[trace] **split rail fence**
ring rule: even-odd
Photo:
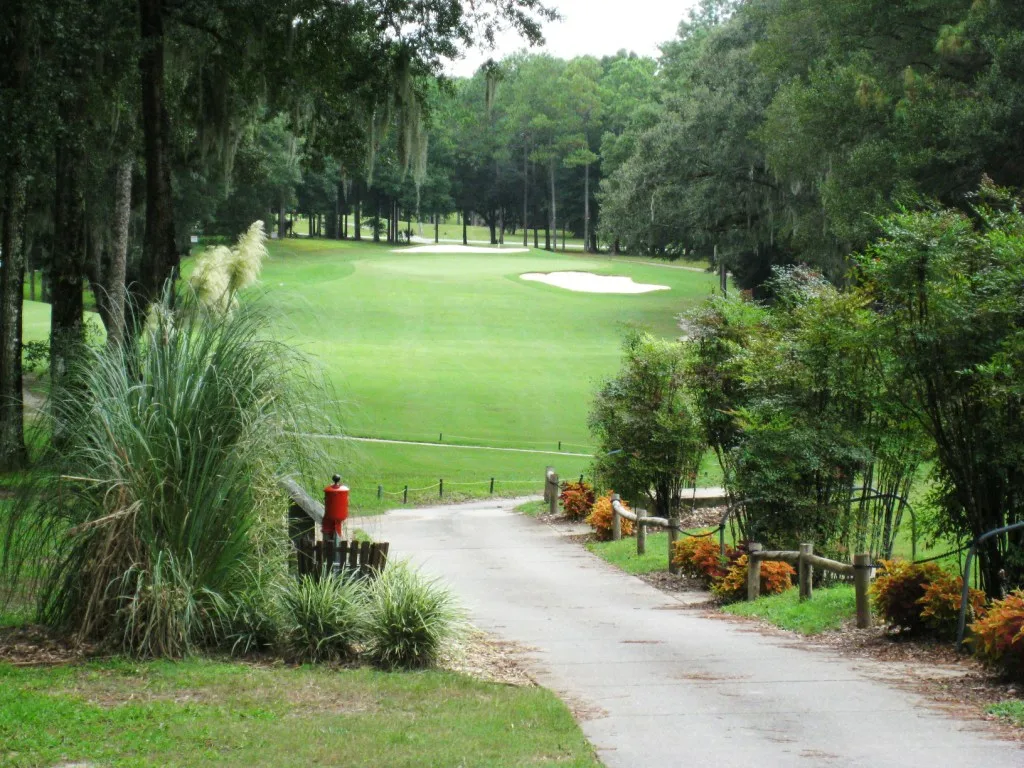
[[[813,590],[813,571],[815,567],[840,575],[853,578],[856,598],[856,624],[858,628],[871,627],[872,619],[868,589],[871,578],[871,570],[876,567],[871,562],[871,556],[865,553],[855,554],[853,563],[843,563],[813,554],[813,544],[801,543],[799,551],[778,551],[764,550],[761,544],[751,542],[748,546],[747,601],[754,600],[760,595],[760,564],[765,561],[787,562],[797,568],[801,601],[811,599]]]

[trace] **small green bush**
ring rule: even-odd
[[[358,647],[366,637],[368,611],[366,589],[361,581],[338,575],[328,575],[315,579],[307,575],[298,580],[289,580],[280,593],[281,613],[281,649],[285,657],[296,662],[344,661],[355,658]]]
[[[233,594],[219,602],[218,609],[222,630],[223,644],[232,655],[245,656],[250,654],[270,651],[277,645],[281,632],[281,622],[280,607],[277,600],[273,599],[267,588],[253,585],[250,589]]]
[[[414,668],[430,666],[435,662],[444,643],[454,635],[459,627],[461,615],[450,592],[436,581],[428,579],[405,563],[393,563],[370,585],[366,653],[370,660],[384,668]]]

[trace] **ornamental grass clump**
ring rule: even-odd
[[[358,646],[366,639],[368,626],[367,591],[362,581],[343,575],[328,574],[316,579],[308,575],[296,580],[288,580],[280,593],[281,615],[281,649],[288,660],[305,663],[348,661],[356,658]]]
[[[386,669],[428,667],[435,663],[443,646],[457,634],[461,626],[462,616],[451,593],[436,581],[425,577],[406,563],[391,563],[380,576],[370,583],[367,634],[365,649],[367,657],[374,663]]]
[[[227,313],[210,312],[189,293],[174,300],[167,294],[125,343],[85,350],[50,404],[53,432],[59,436],[25,491],[14,501],[6,526],[0,577],[8,589],[32,582],[40,621],[75,638],[99,642],[116,651],[137,656],[179,656],[202,648],[221,647],[238,628],[224,629],[232,597],[252,589],[258,572],[270,583],[285,567],[284,500],[276,479],[285,472],[311,470],[315,447],[297,438],[316,402],[317,383],[297,376],[307,366],[290,348],[270,340],[263,316],[246,305]]]

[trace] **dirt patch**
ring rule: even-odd
[[[41,626],[27,625],[18,627],[0,628],[0,661],[16,666],[51,666],[81,661],[97,655],[99,651],[94,646],[74,643],[54,635]]]
[[[439,663],[442,668],[468,675],[480,680],[516,686],[535,686],[536,682],[526,670],[523,656],[530,649],[513,642],[503,641],[474,627],[466,633],[459,643],[449,649]]]
[[[666,571],[661,571],[637,575],[641,580],[660,590],[671,593],[688,592],[707,594],[708,598],[707,604],[711,603],[711,598],[701,580],[680,574],[673,574]]]

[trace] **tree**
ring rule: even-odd
[[[596,468],[607,482],[621,493],[629,495],[641,493],[650,497],[659,516],[668,518],[677,511],[684,489],[694,483],[705,448],[693,399],[687,388],[684,347],[678,342],[660,339],[646,332],[632,331],[626,337],[623,344],[624,361],[620,373],[601,387],[595,396],[589,418],[590,429],[597,441],[601,455]]]
[[[909,383],[909,393],[899,402],[905,418],[917,421],[935,444],[935,499],[941,513],[936,522],[936,530],[968,539],[1021,519],[1024,503],[1024,329],[1024,312],[1019,298],[1024,275],[1024,219],[1020,201],[988,183],[974,200],[973,216],[939,206],[895,214],[882,221],[884,236],[858,259],[870,297],[878,306],[876,342],[892,355],[898,375]],[[1002,588],[1001,571],[1006,568],[1015,584],[1024,580],[1024,563],[1019,555],[1021,538],[990,539],[980,551],[982,583],[988,595],[997,596]]]

